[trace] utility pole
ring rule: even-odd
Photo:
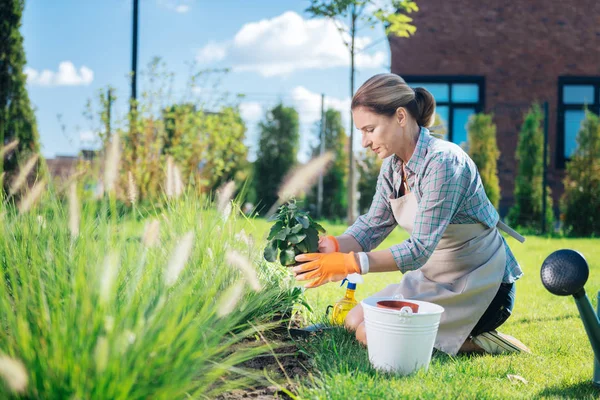
[[[131,108],[135,107],[135,103],[137,96],[137,67],[138,45],[138,30],[139,8],[139,0],[133,0],[133,18],[132,41],[132,56],[131,79]]]
[[[325,149],[325,118],[324,93],[321,96],[321,112],[320,147],[320,156],[324,155]],[[319,176],[318,186],[317,203],[317,213],[318,219],[322,217],[323,190],[323,171],[320,171]]]
[[[108,87],[107,94],[107,120],[106,124],[107,138],[111,136],[112,132],[111,123],[111,111],[113,99],[112,94],[112,89]]]
[[[353,224],[356,218],[355,212],[356,204],[356,190],[355,167],[353,147],[354,139],[354,130],[352,113],[350,113],[350,133],[349,156],[349,177],[348,181],[349,185],[348,192],[348,206],[347,221],[348,225]],[[351,14],[351,44],[350,48],[351,62],[350,85],[350,98],[352,98],[354,94],[355,60],[355,46],[356,24],[358,16],[355,3],[353,4]]]
[[[129,133],[131,144],[131,162],[135,165],[137,158],[137,129],[136,125],[137,121],[137,69],[138,43],[138,30],[139,8],[139,0],[133,0],[133,12],[132,45],[132,56],[131,79],[131,93],[129,119]]]

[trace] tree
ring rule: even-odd
[[[328,171],[323,177],[323,194],[322,211],[320,217],[334,219],[341,219],[344,217],[347,204],[346,192],[347,190],[347,173],[346,169],[347,161],[347,149],[348,139],[343,127],[341,113],[333,109],[328,109],[325,113],[325,123],[324,136],[325,142],[324,151],[332,151],[335,157],[332,165]],[[317,204],[317,188],[315,187],[308,199],[308,203]],[[319,145],[313,148],[312,154],[314,158],[320,154],[320,139]],[[320,122],[318,125],[320,138]]]
[[[0,171],[4,171],[8,174],[13,173],[18,167],[18,162],[22,159],[27,158],[33,153],[39,152],[39,141],[36,120],[26,88],[26,77],[24,70],[26,59],[23,47],[23,38],[20,32],[22,14],[24,7],[24,0],[2,0],[0,6],[0,146],[16,139],[20,142],[16,153],[18,157],[11,154],[4,160],[0,159]]]
[[[355,41],[357,31],[361,29],[357,24],[362,21],[366,26],[374,27],[378,23],[384,23],[386,36],[393,35],[401,37],[409,37],[416,32],[416,28],[411,23],[413,19],[406,15],[419,10],[414,0],[388,0],[384,3],[377,0],[311,0],[311,4],[306,11],[313,16],[329,18],[335,23],[350,54],[350,97],[354,96],[355,60],[356,54],[367,48],[357,49]],[[353,150],[354,132],[353,120],[351,114],[350,125],[350,136],[348,194],[348,224],[353,223],[355,219],[356,197],[355,163]],[[372,7],[375,11],[369,14],[365,11]],[[349,20],[349,25],[344,24]]]
[[[468,137],[468,153],[477,166],[486,193],[493,206],[498,208],[500,197],[500,189],[497,168],[497,161],[500,155],[497,144],[496,137],[496,126],[492,121],[493,116],[489,114],[479,113],[471,117],[467,125]]]
[[[375,153],[367,151],[368,152],[362,154],[357,160],[358,167],[360,172],[360,177],[358,183],[358,192],[361,194],[358,202],[360,214],[365,214],[368,210],[371,204],[376,191],[377,180],[381,169],[382,162]]]
[[[600,186],[600,124],[598,116],[586,109],[586,117],[577,136],[577,147],[566,167],[567,172],[564,181],[565,191],[561,200],[561,206],[564,218],[564,230],[566,234],[573,236],[600,236]]]
[[[509,211],[508,217],[510,224],[521,227],[530,228],[540,232],[542,227],[543,165],[543,131],[542,127],[543,113],[539,105],[535,103],[525,117],[519,136],[516,158],[519,164],[515,187],[515,204]],[[547,204],[548,204],[545,221],[547,230],[551,227],[554,219],[550,191],[548,187]]]
[[[282,104],[278,104],[274,108],[267,112],[266,119],[259,123],[260,137],[257,158],[254,164],[254,183],[257,199],[261,204],[260,208],[264,214],[277,200],[277,191],[285,177],[296,163],[299,146],[299,119],[297,111],[291,107],[286,107]]]

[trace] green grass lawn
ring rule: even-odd
[[[553,239],[529,236],[523,245],[510,238],[508,242],[526,274],[517,283],[516,304],[511,318],[499,329],[520,339],[532,350],[533,354],[490,356],[464,356],[452,357],[442,354],[434,357],[427,373],[421,372],[409,377],[398,377],[379,373],[370,367],[366,349],[357,344],[353,337],[342,329],[335,329],[301,346],[312,357],[315,368],[319,373],[303,384],[299,394],[304,398],[335,399],[369,398],[376,399],[401,398],[478,398],[597,398],[600,394],[591,384],[593,368],[593,353],[572,297],[558,297],[550,294],[543,286],[540,279],[540,268],[543,261],[551,252],[563,248],[569,248],[583,252],[590,265],[590,278],[586,286],[592,304],[596,308],[596,294],[600,286],[600,239]],[[344,291],[338,284],[330,283],[319,288],[308,290],[306,295],[314,310],[313,320],[322,318],[327,304],[332,304],[343,295]],[[400,273],[368,274],[363,285],[359,285],[356,293],[358,301],[402,278]],[[379,248],[386,248],[408,237],[402,230],[396,229]],[[344,226],[323,224],[331,235],[344,232]],[[509,379],[507,375],[518,375],[528,382]],[[263,221],[254,221],[260,225]]]

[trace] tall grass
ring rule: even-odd
[[[251,382],[255,377],[238,367],[240,363],[266,351],[268,347],[254,333],[272,327],[272,321],[288,314],[300,295],[291,278],[282,270],[263,262],[260,250],[246,233],[239,231],[240,216],[236,206],[227,218],[204,199],[191,195],[168,199],[165,208],[143,212],[134,207],[135,215],[117,216],[113,201],[78,203],[75,187],[68,190],[69,201],[64,201],[51,192],[43,192],[21,212],[4,199],[0,208],[0,273],[0,399],[14,395],[37,399],[146,399],[209,398]],[[241,221],[248,227],[253,221]]]

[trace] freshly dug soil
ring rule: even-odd
[[[252,359],[239,366],[243,368],[259,371],[266,370],[269,377],[287,390],[293,393],[296,388],[296,382],[302,378],[308,376],[308,358],[304,354],[299,352],[295,343],[290,339],[286,339],[274,344],[279,345],[274,351],[276,358],[271,355],[266,355]],[[216,398],[222,400],[253,399],[265,400],[268,399],[291,399],[283,391],[267,382],[265,385],[258,385],[252,388],[235,390]]]

